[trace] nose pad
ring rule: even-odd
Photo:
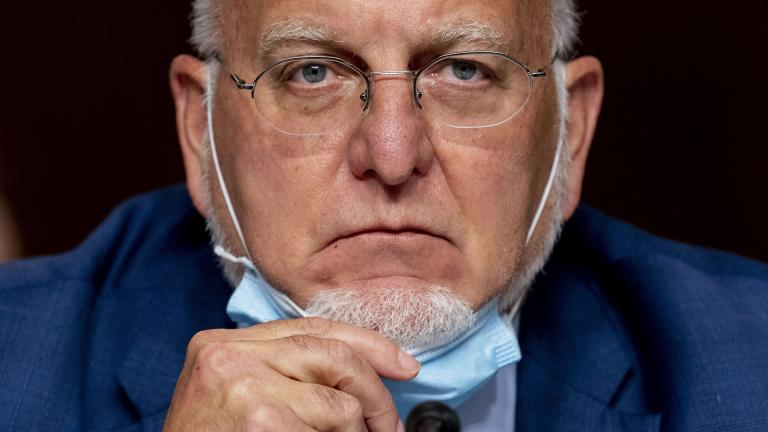
[[[431,143],[426,134],[426,129],[417,107],[412,85],[403,86],[403,73],[388,74],[378,79],[377,93],[380,97],[376,105],[372,105],[373,97],[373,86],[360,95],[361,100],[368,103],[363,120],[358,129],[358,134],[353,138],[349,148],[349,162],[353,173],[357,178],[364,179],[376,178],[381,183],[389,187],[402,185],[414,176],[419,177],[428,174],[434,156]],[[403,92],[405,87],[411,90]]]
[[[370,88],[369,86],[360,96],[360,98],[363,102],[363,106],[362,111],[366,112],[369,106],[370,96]]]
[[[422,107],[412,84],[407,82],[408,77],[399,74],[394,76],[388,75],[381,77],[377,77],[376,82],[372,82],[370,88],[360,95],[365,104],[363,114],[364,118],[378,117],[389,121],[394,117],[403,124],[415,125],[421,123],[424,119],[422,113]]]
[[[416,105],[421,109],[423,108],[420,101],[423,95],[416,87],[416,77],[414,71],[404,70],[402,71],[387,71],[371,72],[367,74],[368,82],[368,88],[360,95],[360,99],[364,102],[363,111],[366,111],[370,108],[374,93],[375,83],[375,78],[391,79],[395,79],[401,76],[409,76],[411,83],[411,97]]]

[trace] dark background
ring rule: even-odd
[[[735,252],[768,261],[768,208],[765,187],[768,183],[768,152],[765,134],[768,95],[767,2],[763,0],[731,1],[682,0],[675,2],[628,2],[585,0],[581,52],[601,57],[606,71],[607,92],[587,174],[584,195],[586,202],[660,235]],[[14,212],[26,255],[54,253],[75,246],[124,198],[184,179],[175,133],[173,106],[167,83],[167,67],[175,54],[191,51],[186,42],[190,8],[186,0],[83,0],[62,2],[5,2],[0,10],[0,41],[4,41],[0,79],[3,84],[0,109],[0,184]]]

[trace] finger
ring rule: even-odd
[[[316,432],[319,430],[308,425],[289,407],[275,403],[260,403],[256,405],[242,407],[242,414],[229,416],[229,418],[234,420],[234,426],[230,429],[225,427],[223,430],[248,431],[272,431],[279,432],[286,431],[309,432]],[[222,430],[218,427],[213,430]]]
[[[420,365],[413,357],[402,351],[399,347],[377,332],[349,324],[335,322],[319,318],[303,318],[290,320],[279,320],[253,326],[245,329],[229,330],[209,330],[198,333],[190,343],[189,351],[194,351],[203,345],[212,341],[232,339],[233,340],[267,340],[276,339],[299,335],[306,335],[321,338],[337,339],[345,342],[370,364],[379,376],[395,380],[405,380],[412,379],[418,372]]]
[[[305,383],[319,384],[328,388],[336,389],[352,399],[348,400],[343,397],[333,398],[331,394],[328,399],[336,405],[348,408],[352,406],[360,409],[360,414],[371,431],[390,432],[396,430],[399,419],[392,397],[373,368],[352,348],[344,342],[337,339],[324,339],[307,336],[292,336],[292,337],[263,342],[260,348],[269,353],[280,352],[280,357],[265,356],[264,360],[268,366],[283,375]]]
[[[405,380],[413,378],[418,372],[420,365],[414,358],[403,351],[396,345],[378,332],[349,324],[331,321],[319,318],[303,318],[279,322],[272,322],[251,328],[258,335],[271,335],[270,339],[282,338],[298,335],[306,335],[320,338],[341,340],[354,349],[380,376],[396,380]]]
[[[248,431],[279,431],[318,432],[313,428],[307,425],[286,405],[271,400],[267,402],[261,400],[256,403],[251,399],[240,400],[226,406],[213,406],[206,404],[196,407],[193,411],[185,410],[177,411],[173,402],[165,421],[162,432],[177,432],[205,430]]]
[[[367,429],[361,404],[357,398],[345,392],[324,385],[300,382],[283,377],[281,380],[272,381],[266,386],[265,390],[291,410],[296,417],[307,426],[318,431],[359,432],[376,431],[393,432],[395,428],[383,429]]]

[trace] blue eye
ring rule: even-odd
[[[323,65],[315,64],[311,64],[303,66],[302,71],[303,78],[308,82],[314,84],[320,83],[326,78],[327,74],[327,67]]]
[[[476,75],[477,71],[477,66],[472,63],[464,61],[454,61],[452,65],[453,74],[460,80],[470,80]]]

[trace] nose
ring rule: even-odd
[[[375,178],[383,184],[389,186],[400,186],[413,177],[421,177],[428,173],[434,158],[433,147],[427,136],[425,124],[418,107],[414,101],[411,88],[411,76],[377,76],[375,80],[375,91],[371,95],[370,104],[349,147],[349,161],[353,174],[360,179]]]

